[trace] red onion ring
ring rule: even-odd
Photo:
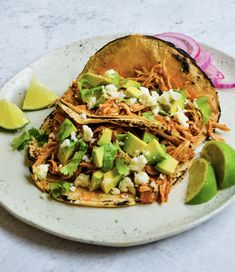
[[[170,32],[167,32],[160,34],[167,37],[173,37],[178,39],[182,41],[183,41],[187,48],[187,50],[186,52],[193,58],[197,58],[199,56],[200,52],[200,46],[195,40],[190,37],[186,35],[181,33]]]
[[[184,43],[184,42],[176,38],[172,37],[167,37],[161,34],[156,35],[154,36],[165,41],[173,43],[176,47],[177,48],[178,48],[182,49],[188,53],[187,48],[187,47]]]

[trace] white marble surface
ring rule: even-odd
[[[18,71],[29,63],[50,50],[59,47],[75,40],[91,36],[116,32],[147,32],[158,33],[166,31],[176,31],[188,33],[197,39],[226,52],[235,57],[235,22],[234,18],[235,10],[235,1],[223,1],[219,0],[201,1],[180,0],[176,1],[164,0],[128,0],[124,1],[104,0],[100,1],[90,0],[65,0],[57,1],[39,0],[18,0],[10,1],[0,0],[0,85],[2,85]],[[53,236],[28,226],[14,218],[0,207],[0,271],[80,271],[121,271],[125,270],[130,271],[201,271],[234,271],[235,261],[234,255],[235,245],[235,202],[217,216],[208,222],[190,231],[162,241],[148,245],[132,248],[120,249],[86,245],[64,240]]]

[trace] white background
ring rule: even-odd
[[[45,0],[35,1],[24,0],[16,1],[0,0],[0,87],[19,70],[48,51],[79,39],[97,35],[121,32],[158,33],[166,31],[174,31],[183,32],[202,42],[219,49],[235,57],[235,1],[223,1],[219,0],[201,1],[180,0],[176,1],[164,0],[127,0],[123,1],[103,0],[49,1]],[[0,272],[5,271],[67,271],[133,271],[181,271],[201,272],[208,271],[234,271],[235,263],[235,203],[227,208],[220,214],[206,223],[190,231],[165,240],[148,245],[132,248],[107,248],[76,243],[58,238],[28,226],[14,218],[0,207]]]

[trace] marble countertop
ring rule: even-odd
[[[175,31],[187,33],[194,37],[198,40],[221,50],[235,57],[235,22],[234,18],[235,10],[235,1],[225,1],[213,0],[207,1],[161,0],[131,0],[121,1],[69,0],[54,1],[18,0],[12,1],[0,0],[0,31],[1,35],[0,44],[0,87],[19,70],[48,51],[79,39],[102,34],[108,34],[116,32],[140,32],[158,33],[166,31]],[[234,252],[235,248],[235,202],[216,217],[194,229],[171,238],[147,245],[130,248],[107,248],[82,244],[65,240],[38,230],[19,221],[0,208],[0,271],[49,271],[90,271],[94,269],[98,271],[153,271],[212,271],[233,271],[235,264]]]

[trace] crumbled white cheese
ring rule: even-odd
[[[93,137],[90,142],[93,143],[96,141]]]
[[[111,97],[112,95],[112,93],[117,92],[118,88],[113,84],[109,84],[105,86],[107,92]]]
[[[145,87],[140,87],[139,89],[145,94],[149,95],[149,89]]]
[[[143,169],[147,163],[147,161],[144,155],[140,155],[140,156],[132,158],[130,164],[129,163],[129,168],[131,171],[135,171],[139,172],[143,170]]]
[[[135,173],[134,178],[134,180],[135,184],[140,185],[146,184],[149,183],[149,177],[147,173],[145,172],[138,172],[140,173]]]
[[[154,116],[158,115],[158,114],[160,110],[160,107],[157,103],[156,105],[153,109],[152,107],[152,112],[154,115]]]
[[[72,185],[70,188],[70,191],[73,192],[76,190],[76,187]]]
[[[110,69],[106,71],[104,75],[108,77],[113,77],[111,76],[115,75],[116,72],[114,71],[116,70]]]
[[[73,133],[72,131],[70,137],[72,141],[77,142],[78,140],[76,134],[77,133],[73,131]]]
[[[120,194],[120,190],[118,188],[114,187],[111,191],[111,194],[116,195]]]
[[[162,92],[164,93],[160,96],[159,97],[158,102],[163,105],[170,106],[171,104],[171,98],[169,92]]]
[[[130,98],[128,101],[129,105],[135,105],[133,104],[137,103],[137,99],[135,98]]]
[[[187,116],[185,115],[183,110],[178,106],[178,110],[177,111],[174,115],[174,119],[179,122],[182,127],[187,127],[185,128],[189,127],[189,124],[187,123],[189,120]]]
[[[158,192],[158,185],[153,181],[151,182],[150,183],[150,187],[152,187],[156,193],[157,190]]]
[[[181,99],[182,97],[181,93],[177,92],[172,89],[171,88],[168,92],[169,95],[171,99],[176,101],[177,100]]]
[[[156,105],[157,101],[158,101],[159,95],[156,91],[152,91],[152,92],[150,95],[149,90],[146,88],[144,88],[148,90],[148,93],[147,91],[142,94],[139,100],[141,104],[142,104],[147,107],[151,107]],[[144,87],[140,87],[142,88]]]
[[[97,101],[96,97],[94,96],[93,96],[89,98],[87,104],[88,108],[90,109],[94,107]]]
[[[119,190],[122,192],[127,192],[131,189],[130,188],[134,189],[134,184],[130,178],[128,177],[126,177],[122,179],[119,184]]]
[[[36,176],[37,179],[40,180],[46,179],[49,167],[49,164],[41,164],[37,165],[37,166],[33,168],[33,172]]]
[[[69,139],[65,139],[61,144],[61,148],[69,147],[70,145],[70,140]]]
[[[81,113],[80,116],[81,119],[87,119],[86,113]]]
[[[83,161],[87,162],[91,162],[90,158],[86,155],[83,156]]]
[[[120,141],[119,144],[120,146],[124,146],[124,142]]]
[[[83,137],[84,141],[89,142],[92,140],[93,134],[93,133],[90,127],[86,125],[84,125],[82,126],[83,132]]]
[[[114,98],[118,98],[122,99],[125,98],[125,94],[121,91],[118,91],[118,88],[113,84],[109,84],[105,86],[102,86],[102,92],[106,98],[112,97]]]
[[[164,179],[166,177],[161,173],[160,172],[159,179]]]

